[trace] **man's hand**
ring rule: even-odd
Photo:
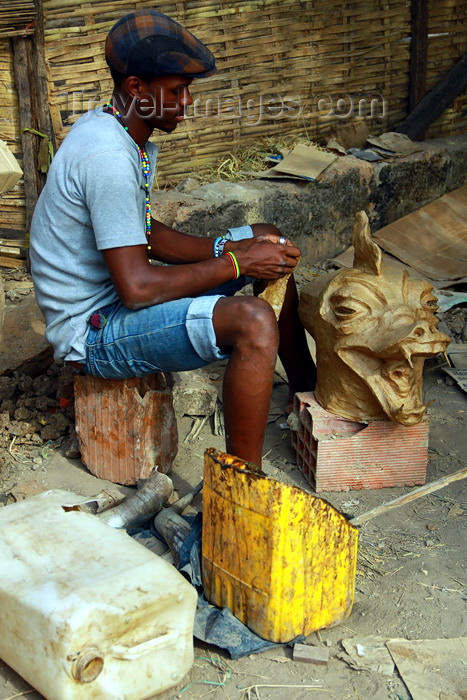
[[[289,239],[283,236],[279,229],[275,226],[271,224],[253,224],[251,227],[253,231],[254,240],[267,240],[275,244],[283,244],[292,245]],[[232,252],[245,248],[253,239],[249,238],[247,239],[243,239],[239,241],[228,241],[224,247],[225,252],[231,251]]]
[[[242,274],[261,280],[274,280],[284,276],[293,272],[297,265],[301,254],[299,249],[289,243],[272,242],[269,237],[257,236],[253,238],[239,241],[242,245],[236,248],[235,252],[239,265]]]
[[[276,226],[269,224],[252,224],[253,237],[236,241],[226,241],[224,252],[234,252],[239,262],[241,273],[260,280],[274,280],[289,274],[294,271],[301,254],[300,250],[291,243],[289,239],[283,237],[280,231]]]
[[[255,238],[259,240],[268,240],[273,243],[278,243],[283,244],[292,245],[291,241],[287,238],[283,236],[280,230],[275,226],[271,224],[265,224],[261,223],[259,224],[253,224],[251,228],[252,228],[253,232]]]

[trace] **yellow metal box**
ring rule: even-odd
[[[211,448],[205,454],[203,502],[202,572],[206,595],[210,602],[220,607],[228,607],[234,615],[258,635],[270,641],[282,643],[343,621],[350,613],[353,602],[358,541],[358,531],[346,518],[329,504],[297,487],[284,484],[255,471],[247,463]]]

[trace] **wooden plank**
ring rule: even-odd
[[[426,92],[427,55],[428,45],[428,30],[429,8],[428,0],[412,0],[411,7],[411,26],[410,67],[409,100],[409,112],[411,112],[424,96]]]
[[[0,255],[0,267],[15,269],[20,269],[26,267],[26,260],[16,259]]]
[[[2,3],[0,7],[0,37],[7,37],[23,36],[34,33],[34,22],[37,17],[35,3],[31,0],[27,1],[23,0],[9,0],[9,3]]]
[[[452,70],[443,77],[437,84],[434,89],[423,98],[405,120],[397,127],[396,131],[406,134],[411,139],[416,140],[421,137],[431,123],[435,121],[453,101],[467,86],[467,53],[458,61]]]
[[[15,76],[19,102],[20,128],[35,128],[35,123],[31,101],[31,90],[29,70],[28,49],[27,42],[31,43],[31,38],[13,38]],[[33,211],[38,195],[38,188],[36,175],[37,169],[36,136],[28,132],[22,132],[23,165],[26,209],[26,231],[29,231]]]
[[[6,246],[0,244],[0,254],[3,255],[14,258],[20,258],[24,260],[26,256],[24,246],[22,249],[18,247]]]
[[[398,497],[384,504],[375,507],[365,512],[358,516],[351,518],[349,522],[355,526],[359,526],[365,523],[369,520],[420,498],[421,497],[437,491],[454,482],[462,479],[467,478],[467,468],[463,468],[451,474],[440,478],[432,482],[415,489],[408,493]]]
[[[52,141],[54,148],[56,148],[55,135],[54,135],[49,105],[49,99],[44,48],[44,21],[43,0],[36,0],[38,16],[33,46],[35,70],[35,77],[34,84],[37,108],[37,115],[38,129],[41,133],[45,133]],[[41,189],[45,183],[45,175],[41,176],[40,181]]]

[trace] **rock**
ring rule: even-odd
[[[173,390],[173,403],[175,412],[182,415],[199,416],[210,416],[214,413],[218,396],[217,389],[212,383],[206,373],[201,370],[196,370],[185,372],[173,374],[174,383]]]
[[[299,418],[298,417],[295,412],[291,412],[287,418],[287,424],[289,428],[293,431],[297,432],[299,428],[300,424]]]
[[[43,440],[56,440],[68,432],[70,422],[64,414],[58,412],[51,415],[46,425],[40,430],[40,434]]]
[[[13,377],[0,377],[0,400],[9,399],[13,396],[16,390],[17,384],[17,380]]]
[[[65,456],[70,459],[76,459],[80,458],[81,454],[78,438],[75,428],[73,428],[68,438],[68,439],[65,451]]]
[[[34,401],[35,407],[37,411],[44,412],[48,411],[52,407],[56,405],[56,400],[48,396],[38,396]]]
[[[5,297],[2,274],[0,275],[0,344],[3,340],[3,331],[4,319]]]
[[[0,376],[0,448],[7,448],[12,439],[15,438],[15,446],[22,445],[27,449],[34,445],[41,445],[48,440],[57,440],[68,433],[74,412],[73,401],[63,397],[64,392],[69,392],[69,379],[68,368],[59,363],[54,363],[45,374],[34,378],[15,370],[12,376]]]
[[[187,177],[179,183],[177,185],[174,189],[185,194],[188,194],[195,190],[199,188],[201,184],[201,180],[197,177],[191,176],[192,177]]]
[[[14,420],[10,421],[7,427],[10,434],[11,435],[19,437],[24,437],[33,433],[37,431],[40,426],[38,425],[37,421],[22,421]]]
[[[34,378],[33,382],[34,388],[34,392],[36,396],[47,396],[51,395],[56,393],[55,392],[53,387],[54,381],[52,376],[42,374]]]
[[[20,421],[26,421],[30,419],[33,415],[33,412],[26,407],[24,406],[20,406],[15,410],[14,415],[15,420]]]
[[[14,414],[14,413],[16,406],[15,402],[11,399],[6,399],[1,402],[0,407],[0,411],[3,413],[7,413],[11,418]]]
[[[453,340],[453,342],[460,343],[465,342],[467,337],[467,307],[459,306],[438,314],[440,321],[437,328],[441,329],[449,335]],[[443,330],[447,327],[447,331]]]
[[[437,327],[440,332],[441,332],[447,335],[452,338],[452,335],[450,330],[446,322],[442,320],[441,319]],[[441,314],[437,314],[438,317],[441,317]]]

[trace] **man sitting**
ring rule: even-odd
[[[191,370],[228,357],[223,389],[227,452],[260,466],[277,351],[289,378],[289,410],[294,392],[312,388],[315,372],[297,310],[299,299],[291,276],[278,324],[270,306],[261,298],[233,294],[254,279],[256,295],[269,282],[294,271],[301,252],[272,225],[260,224],[232,229],[216,238],[185,235],[151,217],[151,194],[158,148],[149,140],[155,129],[170,133],[183,121],[185,110],[192,102],[190,87],[193,80],[210,76],[215,70],[215,60],[209,49],[178,23],[156,11],[142,10],[129,14],[115,24],[106,39],[105,55],[114,81],[114,92],[108,104],[82,116],[72,127],[54,159],[34,213],[31,231],[31,267],[38,302],[46,320],[46,336],[55,348],[55,359],[63,359],[88,374],[108,378],[123,378],[157,372]],[[151,265],[150,259],[167,264]]]

